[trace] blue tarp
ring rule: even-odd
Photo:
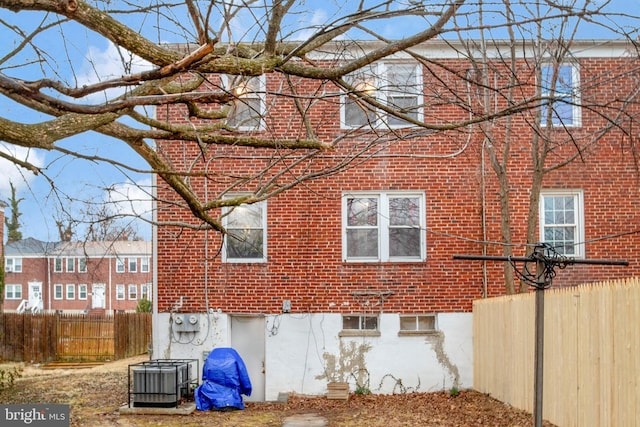
[[[203,366],[202,384],[196,388],[194,395],[197,409],[204,411],[213,409],[217,410],[234,409],[244,409],[242,394],[250,397],[252,390],[251,382],[245,364],[237,351],[231,348],[216,348],[210,352]]]

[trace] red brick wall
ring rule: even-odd
[[[464,132],[452,132],[425,136],[396,143],[386,152],[390,154],[412,153],[414,157],[390,156],[370,159],[337,175],[305,183],[268,201],[268,262],[248,264],[222,263],[219,251],[221,239],[217,233],[165,227],[158,228],[158,307],[161,312],[171,310],[182,299],[181,311],[203,310],[206,306],[232,312],[279,313],[283,299],[291,300],[293,312],[358,312],[381,309],[380,300],[371,300],[367,306],[352,294],[365,290],[392,292],[382,303],[382,310],[402,313],[471,311],[472,300],[482,297],[483,270],[480,261],[457,261],[452,259],[453,254],[482,254],[482,206],[488,229],[487,242],[501,241],[498,188],[495,176],[487,163],[483,168],[487,187],[483,204],[480,182],[483,172],[477,133],[468,149],[455,158],[433,158],[460,149],[466,141]],[[584,190],[586,258],[625,259],[631,261],[630,267],[572,266],[559,271],[554,283],[558,286],[639,274],[640,237],[635,233],[640,222],[637,172],[633,158],[623,149],[626,142],[621,133],[614,131],[574,163],[550,173],[545,180],[544,188],[578,188]],[[341,258],[341,192],[359,190],[420,190],[426,195],[427,258],[423,263],[363,263],[343,262]],[[513,130],[521,137],[522,145],[513,149],[510,169],[513,242],[525,243],[525,225],[530,189],[530,149],[531,131],[521,117],[515,122]],[[603,101],[624,93],[624,80],[594,82],[589,73],[603,74],[606,68],[612,73],[628,64],[620,60],[582,60],[583,98]],[[340,135],[338,103],[334,100],[314,106],[310,116],[322,140],[327,142]],[[196,146],[174,141],[160,142],[160,153],[170,156],[175,165],[186,168],[200,151]],[[267,125],[274,134],[303,134],[299,121],[286,117],[293,107],[276,104],[277,113]],[[266,159],[242,160],[234,163],[227,158],[209,163],[209,171],[240,174],[265,163]],[[503,264],[495,262],[487,265],[489,296],[504,293]],[[575,130],[576,135],[586,136],[602,127],[602,118],[584,108],[582,128]],[[188,212],[169,205],[159,205],[158,221],[192,220]],[[361,141],[350,138],[312,167],[339,161],[341,155]],[[443,103],[427,113],[437,115],[443,121],[463,117],[458,107]],[[217,154],[273,154],[218,146],[211,149]],[[222,188],[225,179],[217,175],[208,185],[207,192],[211,195]],[[174,109],[169,111],[171,121],[184,121],[184,111]],[[489,244],[488,255],[502,255],[502,247],[498,244]],[[160,200],[176,198],[162,186],[159,191]],[[194,179],[190,183],[204,195],[203,181]],[[524,255],[524,246],[515,247],[515,255]],[[602,237],[626,233],[624,237],[608,239]],[[573,150],[571,142],[559,152]],[[567,137],[565,133],[558,132],[557,141]]]

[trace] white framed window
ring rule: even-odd
[[[141,284],[140,287],[140,293],[141,299],[144,299],[151,300],[151,284]]]
[[[264,117],[266,112],[265,89],[265,75],[253,77],[239,76],[226,76],[223,80],[226,89],[237,97],[231,105],[231,109],[227,118],[227,125],[242,130],[259,130],[264,129]]]
[[[541,69],[541,94],[542,98],[541,117],[541,125],[547,127],[550,113],[551,126],[565,127],[572,127],[581,126],[580,89],[580,73],[577,64],[558,64],[556,65],[543,65]]]
[[[133,273],[137,272],[137,258],[128,258],[128,271]]]
[[[367,314],[349,314],[342,316],[342,329],[339,333],[339,336],[380,336],[379,325],[379,319],[377,315]]]
[[[434,332],[437,330],[436,319],[436,314],[418,314],[412,315],[399,315],[400,325],[399,335],[405,335],[422,334]]]
[[[124,273],[125,271],[125,262],[123,258],[117,257],[116,260],[116,272],[119,273]]]
[[[116,287],[116,300],[124,300],[125,298],[125,285],[123,284],[117,284]]]
[[[61,258],[55,258],[54,261],[54,272],[59,273],[63,271],[63,259]]]
[[[137,285],[133,284],[129,284],[128,287],[128,299],[131,300],[137,300],[138,296],[138,290]]]
[[[63,298],[63,285],[61,284],[54,284],[54,299],[57,300],[62,300]]]
[[[22,272],[22,258],[20,257],[9,257],[5,258],[5,272],[10,273],[18,273]]]
[[[267,249],[266,202],[260,202],[252,204],[245,204],[225,209],[224,225],[227,231],[224,241],[223,256],[223,261],[228,262],[265,262]]]
[[[66,299],[69,300],[75,300],[75,292],[76,288],[74,284],[67,284],[66,287]]]
[[[20,284],[6,284],[5,287],[5,299],[8,300],[21,300],[22,298],[22,285]]]
[[[79,284],[78,287],[78,299],[81,300],[85,300],[87,299],[88,289],[86,284]]]
[[[343,330],[378,330],[378,317],[375,315],[367,315],[352,314],[348,315],[343,315]]]
[[[377,101],[415,120],[423,120],[423,83],[421,67],[417,62],[380,62],[361,69],[345,77],[346,81],[353,87],[354,91],[373,98]],[[378,111],[355,97],[344,94],[341,103],[341,127],[346,128],[359,128],[364,126],[379,127],[386,126],[394,128],[411,126],[410,122],[382,111]]]
[[[66,258],[66,271],[69,272],[74,272],[75,270],[75,258]]]
[[[343,243],[343,261],[383,262],[422,261],[426,258],[426,227],[424,193],[408,192],[368,192],[364,193],[344,193],[342,206],[343,216]]]
[[[83,257],[82,258],[78,258],[78,272],[82,273],[86,273],[87,271],[87,259]]]
[[[150,271],[150,258],[148,257],[142,257],[140,260],[140,270],[142,273],[146,273]]]
[[[539,222],[540,236],[540,241],[551,245],[559,254],[570,257],[584,258],[584,242],[585,238],[584,229],[584,203],[582,190],[542,190],[540,196]]]

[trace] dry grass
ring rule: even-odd
[[[117,409],[127,403],[127,368],[129,364],[145,360],[145,355],[88,369],[45,370],[32,366],[23,366],[23,376],[18,379],[12,389],[0,391],[0,403],[59,403],[71,405],[71,426],[208,426],[231,427],[281,426],[285,418],[297,414],[314,413],[324,417],[329,421],[329,426],[356,427],[444,426],[472,426],[521,427],[533,425],[531,415],[515,409],[483,394],[473,391],[461,391],[455,398],[446,392],[432,393],[415,393],[399,395],[352,395],[348,401],[329,400],[323,397],[291,396],[287,403],[247,403],[245,411],[227,412],[207,412],[195,411],[192,415],[180,416],[122,415]]]

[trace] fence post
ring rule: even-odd
[[[544,296],[546,285],[544,258],[544,246],[536,246],[535,250],[536,256],[536,277],[537,285],[535,288],[535,356],[534,361],[535,365],[534,370],[535,381],[534,384],[534,427],[542,427],[543,415],[543,379],[544,357]]]

